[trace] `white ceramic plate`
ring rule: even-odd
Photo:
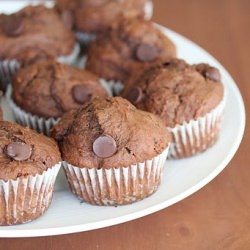
[[[201,154],[193,158],[175,161],[168,161],[165,169],[163,181],[158,191],[150,197],[142,201],[129,205],[117,207],[102,207],[94,206],[82,203],[70,192],[66,181],[62,172],[60,173],[56,183],[54,198],[50,208],[42,217],[32,222],[22,225],[4,227],[0,227],[0,237],[27,237],[64,234],[85,231],[109,226],[132,220],[152,213],[167,207],[181,200],[197,191],[213,179],[225,168],[236,152],[238,148],[242,138],[245,126],[245,110],[241,95],[235,83],[229,74],[218,61],[197,45],[178,34],[172,31],[162,28],[165,33],[174,41],[178,49],[178,56],[185,59],[191,63],[206,62],[219,68],[221,72],[223,81],[227,92],[227,101],[225,113],[225,118],[223,123],[221,135],[218,141],[212,148]],[[11,119],[11,115],[8,110],[6,103],[4,103],[8,118]],[[1,3],[0,10],[5,6]]]

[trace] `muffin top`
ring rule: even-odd
[[[56,0],[56,9],[60,12],[62,19],[68,27],[74,26],[76,30],[89,33],[98,33],[106,31],[115,19],[116,18],[122,15],[126,17],[134,17],[138,16],[143,17],[145,16],[145,6],[148,0],[125,0],[121,1],[113,0]]]
[[[73,51],[75,40],[75,36],[64,24],[55,10],[47,8],[43,6],[28,6],[16,13],[10,15],[0,14],[0,59],[16,59],[22,63],[31,63],[38,60],[46,58],[53,58],[65,55],[69,55]]]
[[[53,129],[52,135],[58,142],[64,160],[75,166],[91,168],[108,168],[126,166],[151,159],[156,156],[162,153],[168,145],[170,141],[170,136],[166,128],[160,119],[154,115],[137,109],[126,100],[120,97],[102,99],[97,98],[77,110],[73,110],[65,114],[59,122]]]
[[[44,61],[25,67],[17,72],[13,78],[12,86],[13,85],[12,97],[15,103],[21,108],[27,112],[45,118],[56,117],[61,117],[65,112],[79,107],[96,96],[107,97],[108,95],[105,89],[100,85],[98,77],[86,70],[77,69],[65,64],[61,64],[52,60]]]
[[[4,121],[0,121],[0,179],[7,181],[7,180],[12,179],[16,179],[19,177],[26,177],[31,175],[42,174],[44,171],[58,163],[61,159],[59,150],[57,145],[54,140],[37,133],[29,128],[25,128],[19,125]]]
[[[205,115],[217,106],[222,100],[224,95],[224,91],[219,70],[207,64],[188,65],[184,60],[174,59],[166,63],[153,67],[149,70],[140,72],[134,80],[130,81],[121,95],[131,101],[137,108],[151,112],[161,117],[167,127],[173,127],[177,124],[181,124],[184,122],[188,122],[193,119],[196,119]]]
[[[126,81],[132,71],[136,68],[149,65],[158,61],[165,61],[176,56],[176,50],[174,44],[158,29],[154,27],[153,23],[139,18],[121,18],[115,22],[109,30],[90,45],[88,52],[87,68],[103,78],[110,80],[112,79],[118,81]]]

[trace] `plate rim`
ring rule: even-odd
[[[199,49],[209,57],[213,59],[223,70],[227,75],[230,80],[230,84],[228,85],[234,93],[235,100],[237,100],[239,106],[241,121],[237,136],[235,139],[236,142],[231,149],[227,154],[223,161],[219,162],[221,163],[203,179],[190,188],[171,198],[157,204],[152,205],[146,208],[125,215],[117,216],[119,217],[105,219],[101,221],[75,225],[35,229],[13,229],[15,230],[7,229],[0,229],[0,238],[3,237],[9,238],[16,237],[28,237],[47,236],[67,234],[88,231],[102,228],[119,224],[143,217],[168,207],[180,201],[196,192],[206,185],[218,175],[228,164],[236,153],[241,143],[244,133],[246,122],[246,113],[243,99],[239,89],[236,83],[230,74],[220,62],[212,55],[200,46],[194,42],[180,34],[172,30],[158,24],[156,24],[157,26],[170,36],[174,36]],[[12,226],[8,226],[9,229]]]

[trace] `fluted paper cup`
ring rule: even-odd
[[[109,96],[110,97],[114,96],[113,95],[113,90],[109,84],[104,80],[103,79],[99,79],[99,82],[101,86],[105,89]]]
[[[11,82],[11,78],[14,73],[20,68],[20,64],[17,60],[13,59],[11,60],[0,60],[0,90],[1,88],[4,92],[4,94],[7,90],[8,86]]]
[[[124,84],[120,81],[110,80],[100,79],[101,82],[107,86],[108,86],[111,91],[113,95],[113,96],[117,96],[121,93],[124,88]]]
[[[70,65],[75,65],[76,62],[80,52],[80,47],[79,43],[75,43],[73,50],[71,54],[66,56],[61,56],[57,58],[57,60],[58,62]]]
[[[3,89],[4,93],[7,89],[7,87],[11,82],[12,75],[15,74],[20,67],[22,65],[15,59],[6,59],[4,60],[0,60],[0,89]],[[76,43],[73,50],[71,54],[66,56],[61,56],[57,58],[57,61],[63,63],[71,65],[73,65],[76,63],[78,56],[80,52],[80,47],[78,43]]]
[[[25,177],[20,177],[15,180],[7,180],[9,181],[0,180],[0,225],[11,225],[25,223],[35,219],[41,216],[48,208],[52,200],[54,186],[55,180],[61,165],[61,163],[59,163],[54,166],[43,172],[42,174],[33,176]]]
[[[144,10],[145,14],[145,18],[146,20],[150,20],[151,19],[153,15],[153,11],[154,7],[153,6],[153,2],[150,0],[145,4]]]
[[[27,126],[32,129],[37,131],[38,132],[48,136],[50,135],[50,129],[58,122],[60,118],[51,118],[45,119],[45,118],[34,115],[25,111],[19,107],[17,105],[11,98],[9,101],[9,102],[11,109],[12,109],[15,121],[21,125],[26,126]]]
[[[142,199],[150,195],[156,191],[161,182],[164,167],[168,153],[169,147],[168,147],[159,155],[150,160],[125,167],[122,166],[117,168],[104,169],[88,168],[80,168],[63,161],[63,165],[69,185],[73,193],[81,200],[94,205],[100,205],[111,206],[128,204]]]
[[[223,119],[223,115],[225,107],[225,101],[226,103],[225,96],[220,104],[214,109],[206,115],[196,120],[192,120],[189,122],[185,122],[181,125],[177,125],[172,128],[168,128],[172,135],[173,140],[169,152],[169,158],[176,159],[188,157],[192,156],[204,151],[213,145],[217,141],[221,128],[221,124]]]
[[[80,45],[82,49],[83,46],[83,48],[87,48],[90,43],[96,39],[96,34],[92,33],[82,32],[76,32],[76,38]]]

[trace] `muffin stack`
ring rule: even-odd
[[[9,92],[4,96],[8,100],[16,122],[23,126],[0,120],[0,191],[0,225],[12,225],[26,222],[41,216],[48,208],[52,200],[53,188],[60,165],[62,165],[71,190],[80,200],[95,205],[120,205],[129,204],[143,199],[157,191],[163,177],[163,171],[168,158],[177,159],[194,156],[215,144],[219,136],[225,102],[224,91],[219,70],[205,63],[191,65],[176,57],[176,49],[174,43],[149,20],[153,9],[147,10],[152,2],[147,0],[134,1],[98,0],[57,0],[54,10],[41,6],[29,6],[11,15],[0,14],[0,74],[1,90]],[[79,43],[83,50],[79,54]]]

